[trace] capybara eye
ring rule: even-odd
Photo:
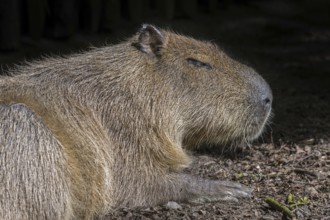
[[[188,63],[200,68],[212,69],[212,66],[208,63],[202,62],[196,59],[192,58],[187,58],[187,61]]]

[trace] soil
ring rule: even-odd
[[[267,80],[273,89],[274,101],[272,123],[259,140],[243,149],[233,150],[226,153],[219,153],[215,148],[194,152],[195,161],[192,167],[185,171],[208,178],[235,181],[245,184],[254,189],[252,198],[242,200],[237,203],[215,202],[200,204],[174,203],[152,207],[143,207],[132,209],[124,208],[108,214],[104,219],[262,219],[266,220],[277,219],[330,219],[330,64],[330,16],[327,10],[330,4],[323,1],[302,1],[298,4],[293,1],[251,1],[247,4],[225,4],[210,14],[200,13],[189,19],[177,19],[174,23],[153,18],[151,22],[198,38],[212,40],[235,58],[252,66]],[[135,31],[137,26],[127,26],[109,36],[88,37],[72,39],[65,43],[44,41],[41,45],[25,46],[23,52],[0,54],[2,64],[15,62],[23,57],[33,57],[44,52],[62,53],[86,46],[88,41],[92,41],[94,45],[98,45],[106,39],[110,42],[114,42]],[[295,217],[289,216],[265,202],[269,196],[288,207]],[[288,201],[289,196],[293,196],[293,201]]]

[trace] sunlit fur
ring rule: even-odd
[[[261,111],[257,103],[260,89],[270,90],[266,82],[252,69],[231,59],[214,44],[200,41],[163,30],[157,30],[151,26],[145,26],[138,33],[128,40],[116,45],[93,49],[87,52],[63,57],[48,58],[23,65],[9,71],[8,76],[0,77],[0,219],[68,219],[81,218],[88,219],[105,214],[115,208],[125,206],[129,207],[160,204],[170,200],[185,201],[198,198],[204,201],[213,201],[225,198],[244,196],[248,195],[248,190],[238,184],[233,189],[220,182],[208,180],[179,172],[190,164],[190,159],[185,150],[207,143],[221,143],[229,146],[242,141],[250,142],[261,133],[271,110]],[[188,57],[210,64],[212,69],[198,68],[187,61]]]

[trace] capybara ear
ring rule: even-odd
[[[153,26],[148,24],[144,24],[137,34],[139,34],[138,41],[134,46],[135,46],[140,50],[145,53],[158,55],[158,53],[160,49],[163,45],[165,41],[163,34],[157,28]]]

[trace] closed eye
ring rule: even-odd
[[[187,58],[187,62],[190,64],[195,66],[196,67],[201,68],[212,69],[212,66],[208,63],[202,62],[193,58]]]

